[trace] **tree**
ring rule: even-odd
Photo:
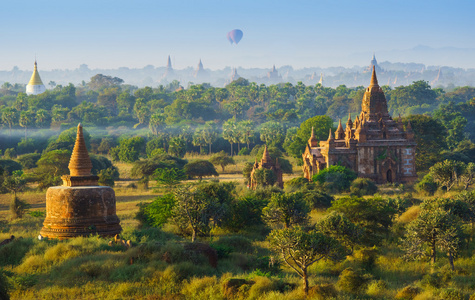
[[[299,191],[294,193],[283,194],[273,193],[269,203],[263,210],[263,217],[266,223],[273,225],[278,225],[283,224],[286,229],[294,225],[305,225],[308,220],[308,214],[310,210],[306,202],[303,198],[303,194]]]
[[[218,137],[218,133],[217,130],[218,130],[214,121],[207,121],[201,132],[203,140],[209,145],[209,154],[211,154],[212,153],[211,148],[212,144],[216,141]]]
[[[19,119],[19,124],[20,126],[25,128],[25,141],[27,138],[27,131],[28,127],[32,126],[35,122],[34,116],[35,116],[34,112],[29,110],[27,111],[21,111]]]
[[[21,191],[25,187],[27,182],[26,181],[24,177],[23,171],[19,170],[15,171],[13,171],[11,175],[5,174],[4,182],[3,183],[3,187],[13,194],[13,198],[17,198],[17,193]]]
[[[314,231],[307,232],[300,227],[295,227],[272,231],[268,237],[268,239],[274,252],[279,254],[286,264],[294,270],[303,280],[305,294],[308,295],[309,286],[308,283],[308,268],[316,262],[322,259],[329,259],[335,261],[342,260],[345,255],[345,249],[339,244],[337,240],[327,236],[320,232]]]
[[[69,173],[68,165],[72,153],[68,150],[53,150],[43,154],[37,163],[38,167],[39,180],[40,178],[39,186],[41,189],[46,188],[50,186],[57,185],[61,182],[61,176]]]
[[[434,181],[440,186],[445,187],[448,191],[458,182],[459,178],[463,173],[464,169],[464,163],[450,160],[445,160],[445,161],[437,163],[429,169],[429,173]]]
[[[438,199],[433,200],[426,200],[421,205],[421,211],[417,218],[406,227],[407,232],[403,241],[403,249],[407,252],[406,257],[416,259],[420,259],[426,257],[428,252],[432,263],[436,263],[437,249],[447,253],[451,268],[454,270],[454,266],[453,262],[456,254],[461,245],[462,237],[462,226],[460,218],[449,211],[445,210],[443,206],[439,203]]]
[[[471,162],[466,165],[465,166],[463,171],[459,178],[460,182],[462,182],[464,185],[464,189],[467,190],[469,186],[473,184],[475,180],[475,163],[474,163]]]
[[[156,184],[161,184],[165,185],[169,189],[170,189],[179,184],[181,181],[186,179],[186,175],[184,171],[184,170],[176,168],[158,168],[154,171],[153,175],[153,179],[158,183]]]
[[[174,137],[169,140],[169,144],[168,153],[171,155],[183,158],[186,153],[186,144],[184,140],[182,138],[178,137]]]
[[[9,134],[11,138],[11,131],[12,127],[17,121],[18,117],[18,113],[16,109],[15,108],[7,107],[2,110],[2,122],[8,125],[9,127]]]
[[[134,162],[138,160],[145,147],[145,139],[142,137],[137,136],[137,137],[130,138],[121,140],[118,146],[110,149],[110,153],[113,160],[119,160],[125,162]]]
[[[357,176],[355,172],[352,170],[343,166],[334,165],[319,171],[318,173],[314,175],[312,179],[314,182],[318,182],[329,189],[334,192],[340,192],[346,190],[350,187],[352,181],[356,179]]]
[[[159,196],[152,201],[151,203],[147,204],[141,203],[137,217],[138,219],[149,226],[160,228],[173,216],[173,211],[176,203],[175,198],[173,194],[169,193],[162,196]]]
[[[311,118],[301,123],[300,127],[297,131],[291,142],[290,141],[285,145],[287,145],[286,150],[289,155],[299,159],[301,159],[303,153],[305,149],[306,144],[311,135],[312,129],[314,127],[314,133],[317,140],[326,140],[328,137],[328,133],[331,128],[333,128],[333,121],[330,117],[326,116],[320,115]]]
[[[260,138],[265,144],[270,145],[281,145],[283,142],[285,137],[284,130],[282,123],[277,122],[273,121],[270,121],[265,123],[261,124],[260,129]]]
[[[219,175],[216,170],[212,163],[206,160],[195,160],[188,163],[184,166],[184,170],[187,175],[191,177],[198,177],[200,182],[202,179],[202,177],[207,176],[219,176]]]
[[[165,122],[166,116],[162,113],[155,113],[151,115],[149,122],[149,127],[153,135],[158,135],[160,131],[165,124]]]
[[[414,133],[414,137],[416,144],[416,154],[415,160],[416,170],[420,171],[427,170],[438,161],[440,161],[441,153],[446,147],[446,130],[440,121],[429,116],[423,115],[412,115],[403,119],[403,123],[407,126],[409,121]]]
[[[40,109],[38,110],[37,110],[35,118],[37,127],[42,128],[47,127],[49,126],[51,121],[51,117],[48,111],[44,109]]]
[[[381,243],[382,239],[388,235],[390,227],[393,223],[393,218],[396,212],[395,208],[386,200],[379,197],[370,198],[366,199],[353,196],[351,197],[343,197],[335,200],[329,210],[341,213],[352,222],[362,227],[365,231],[363,238],[363,242],[376,244]]]
[[[207,145],[207,144],[204,138],[203,129],[197,127],[193,135],[193,139],[192,142],[193,146],[199,146],[200,148],[200,154],[204,153],[203,152],[202,147]]]
[[[225,171],[225,167],[228,165],[233,164],[234,166],[235,162],[234,159],[226,154],[225,151],[220,151],[222,152],[215,153],[209,160],[212,164],[221,166],[223,172]]]
[[[223,138],[229,142],[231,146],[231,156],[235,155],[234,154],[233,149],[233,145],[236,141],[238,137],[238,135],[236,123],[234,119],[230,119],[223,123]]]
[[[194,242],[198,234],[205,234],[209,232],[213,223],[221,219],[226,214],[226,206],[220,204],[218,199],[214,197],[211,197],[199,188],[192,188],[190,185],[175,189],[174,196],[176,202],[172,212],[172,218],[175,224],[184,232],[191,229],[191,241]]]
[[[355,224],[342,214],[335,212],[331,212],[330,214],[319,220],[315,226],[316,230],[336,239],[341,243],[347,247],[353,250],[354,246],[359,243],[364,232],[363,228]]]

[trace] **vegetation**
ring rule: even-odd
[[[313,128],[316,138],[324,141],[339,119],[358,112],[364,88],[309,86],[301,84],[257,85],[242,79],[220,89],[204,84],[177,90],[178,81],[166,86],[138,88],[124,84],[121,79],[98,74],[82,85],[57,86],[41,95],[29,96],[16,90],[0,90],[1,118],[5,133],[0,135],[3,157],[0,161],[0,241],[15,236],[11,242],[0,247],[0,298],[25,299],[59,298],[256,299],[411,299],[467,299],[473,294],[475,263],[472,253],[474,248],[475,198],[473,190],[475,147],[473,140],[475,103],[472,88],[434,89],[420,81],[405,87],[384,88],[392,116],[401,112],[405,126],[411,123],[417,144],[416,166],[420,180],[414,184],[378,185],[361,178],[343,166],[333,166],[317,174],[311,182],[300,177],[301,154]],[[61,183],[61,175],[67,174],[77,122],[82,122],[94,172],[102,184],[115,186],[118,214],[123,228],[122,239],[132,241],[131,249],[108,243],[110,239],[93,236],[60,241],[37,238],[45,216],[44,189]],[[255,172],[263,188],[248,190],[240,175],[223,173],[243,173],[248,180],[254,161],[262,158],[265,143],[272,159],[279,162],[285,175],[285,190],[275,187],[275,175],[266,171]],[[146,189],[149,181],[162,189]],[[206,182],[206,176],[218,176],[213,180]],[[14,212],[19,218],[6,220]]]

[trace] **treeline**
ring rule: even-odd
[[[349,88],[343,85],[336,88],[323,87],[319,84],[306,86],[300,82],[296,85],[288,83],[268,86],[255,84],[241,78],[222,88],[214,88],[207,84],[193,85],[184,90],[177,80],[166,86],[138,88],[124,84],[122,79],[99,74],[79,85],[57,86],[40,95],[28,96],[6,82],[0,91],[0,109],[3,128],[2,149],[13,148],[18,152],[41,152],[47,147],[49,142],[44,135],[28,133],[28,129],[65,129],[75,126],[80,122],[87,128],[107,128],[92,136],[91,145],[93,152],[109,154],[116,160],[131,161],[112,148],[131,142],[125,139],[137,136],[143,137],[142,145],[153,140],[157,147],[175,156],[182,156],[187,152],[211,153],[226,150],[232,154],[247,154],[257,144],[266,144],[275,146],[289,155],[300,158],[312,126],[316,128],[316,137],[322,140],[327,138],[328,131],[340,117],[344,123],[350,112],[354,117],[360,112],[364,87]],[[463,152],[459,158],[467,159],[467,149],[471,149],[475,124],[475,88],[463,87],[447,92],[440,88],[432,89],[425,81],[417,81],[410,85],[392,88],[383,86],[391,113],[395,118],[397,114],[407,115],[415,129],[419,153],[426,153],[428,158],[420,157],[417,166],[418,170],[426,170],[437,161],[443,152]],[[143,146],[133,160],[150,155]],[[23,139],[11,135],[14,129],[24,129]]]

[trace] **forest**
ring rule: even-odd
[[[330,129],[335,130],[337,123],[359,114],[365,87],[337,87],[297,84],[258,85],[241,78],[220,89],[204,84],[182,87],[177,80],[166,86],[138,88],[127,84],[120,78],[97,74],[88,82],[63,86],[50,82],[51,89],[40,95],[25,95],[23,85],[4,83],[0,90],[0,110],[2,126],[0,133],[0,241],[9,240],[0,249],[0,299],[130,299],[134,298],[159,299],[475,299],[474,253],[475,192],[472,188],[475,178],[475,87],[433,88],[425,81],[415,81],[411,85],[392,88],[382,85],[392,118],[402,117],[405,127],[410,122],[416,141],[416,166],[418,181],[414,183],[377,185],[342,166],[333,166],[318,173],[309,181],[301,176],[302,154],[313,126],[317,139],[326,140]],[[37,238],[45,216],[45,193],[47,188],[61,184],[61,176],[69,173],[68,166],[78,123],[82,123],[86,143],[93,166],[92,173],[99,176],[99,184],[115,187],[117,199],[117,211],[123,230],[120,238],[131,241],[129,247],[95,235],[62,241]],[[273,159],[277,158],[284,173],[284,189],[274,186],[275,177],[264,172],[258,175],[259,189],[248,189],[249,178],[253,163],[262,158],[265,145]]]

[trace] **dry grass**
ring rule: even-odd
[[[402,214],[398,217],[396,221],[401,223],[406,224],[416,219],[420,212],[420,207],[418,206],[413,206],[411,207],[410,207]]]

